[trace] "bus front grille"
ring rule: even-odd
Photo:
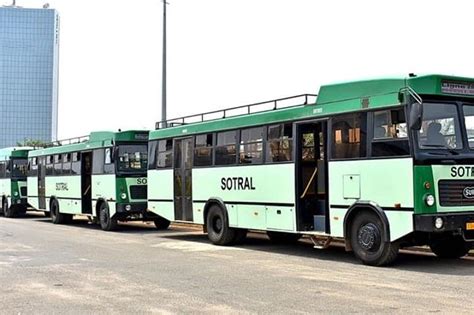
[[[145,185],[133,185],[131,186],[130,187],[130,195],[131,199],[147,199],[147,186]]]
[[[440,206],[474,206],[474,180],[441,180],[438,185]]]

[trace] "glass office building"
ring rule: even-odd
[[[56,140],[58,112],[57,108],[58,94],[59,26],[59,17],[56,11],[52,9],[29,9],[17,7],[0,7],[0,148],[4,147],[13,146],[28,139],[33,140],[49,141]]]

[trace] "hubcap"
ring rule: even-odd
[[[215,232],[220,233],[222,229],[222,219],[220,217],[216,217],[215,219],[214,217],[213,223],[213,227],[214,231],[217,231]]]
[[[372,223],[368,223],[360,228],[358,234],[358,242],[361,247],[365,250],[370,251],[375,251],[379,248],[381,241],[380,233],[379,229],[376,225]]]

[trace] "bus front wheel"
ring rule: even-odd
[[[2,204],[3,213],[5,217],[10,218],[14,218],[16,213],[14,207],[9,207],[8,202],[8,201],[5,197]]]
[[[375,213],[369,211],[358,213],[352,222],[351,229],[351,245],[354,252],[355,256],[365,264],[375,266],[381,266],[390,264],[395,260],[398,255],[399,249],[399,245],[388,241],[384,241],[383,237],[384,229],[383,223]]]
[[[118,222],[117,219],[113,218],[110,216],[110,212],[108,204],[106,202],[102,202],[99,209],[99,219],[101,228],[105,231],[112,231],[116,230],[118,226]]]
[[[227,218],[224,211],[220,207],[216,205],[212,205],[209,210],[206,220],[207,225],[208,237],[211,242],[216,245],[229,245],[233,244],[237,237],[236,229],[230,228]]]
[[[461,236],[451,236],[453,237],[431,241],[430,247],[433,253],[437,256],[441,258],[454,259],[463,257],[467,255],[471,248],[471,245],[464,240]]]
[[[164,230],[168,229],[169,225],[170,225],[170,221],[162,217],[158,217],[158,218],[154,220],[154,222],[156,229],[160,230]]]

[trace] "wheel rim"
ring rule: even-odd
[[[361,247],[363,249],[367,251],[373,252],[378,250],[380,246],[381,242],[381,234],[378,226],[372,223],[368,223],[360,228],[358,232],[358,243]]]
[[[217,216],[213,218],[213,222],[212,225],[213,229],[216,233],[220,233],[222,231],[223,225],[222,218],[221,218]]]

